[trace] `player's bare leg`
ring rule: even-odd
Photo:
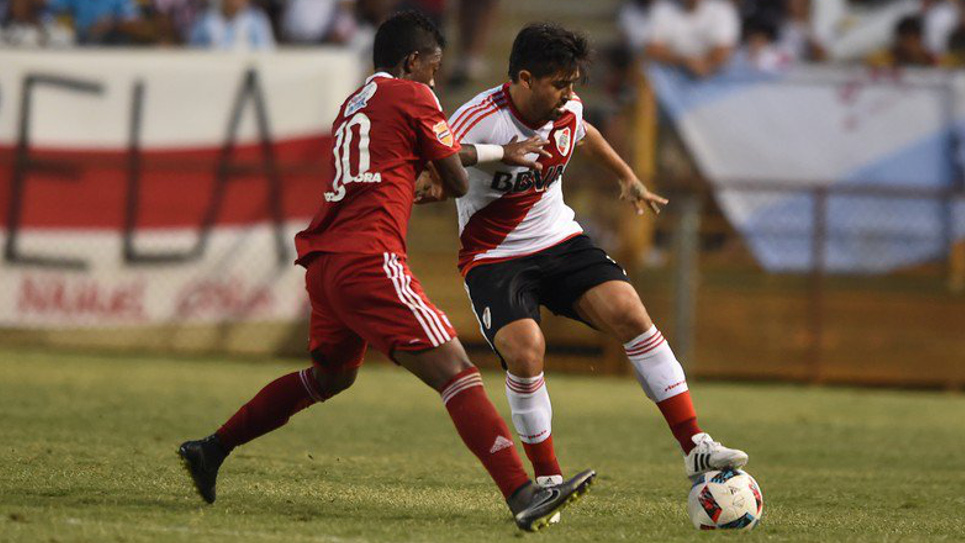
[[[561,509],[587,491],[595,476],[592,470],[582,472],[572,479],[550,489],[543,488],[530,481],[517,453],[508,428],[486,395],[478,370],[469,360],[460,342],[455,338],[438,347],[418,352],[397,351],[392,354],[396,361],[438,392],[464,443],[480,460],[500,489],[514,515],[517,525],[524,530],[535,531],[545,526]]]
[[[537,322],[532,319],[519,319],[500,328],[494,338],[495,347],[506,364],[506,394],[512,413],[512,419],[525,451],[533,466],[537,482],[543,485],[555,484],[562,481],[562,473],[554,450],[551,427],[552,407],[543,376],[545,349],[545,339]]]
[[[206,503],[213,503],[216,498],[216,482],[219,469],[227,456],[236,447],[283,426],[294,414],[316,403],[322,402],[351,387],[357,377],[357,367],[350,367],[333,370],[322,370],[318,365],[283,376],[265,386],[254,398],[244,405],[215,433],[203,439],[187,441],[179,447],[178,452],[183,465],[190,475],[199,494]],[[313,352],[314,357],[321,356]]]
[[[738,468],[746,464],[748,457],[743,451],[727,448],[712,440],[697,424],[696,412],[692,402],[683,369],[663,336],[653,323],[635,289],[626,281],[608,281],[589,290],[576,301],[575,308],[581,318],[621,341],[634,368],[637,379],[647,396],[656,403],[685,454],[686,474],[691,477],[711,469]]]

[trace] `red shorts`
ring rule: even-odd
[[[417,279],[410,272],[404,255],[388,253],[369,254],[319,253],[307,263],[306,286],[311,303],[309,348],[317,363],[331,370],[360,367],[368,343],[390,357],[395,350],[418,351],[440,346],[457,336],[445,314],[430,302]]]

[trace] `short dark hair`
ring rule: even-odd
[[[434,23],[423,14],[413,10],[407,10],[395,14],[382,23],[379,27],[375,37],[373,49],[373,63],[376,68],[392,68],[413,52],[429,52],[437,47],[444,48],[446,43],[444,38]]]
[[[526,70],[538,78],[554,74],[561,71],[570,71],[579,69],[584,78],[586,77],[586,67],[591,53],[587,39],[583,34],[571,31],[552,23],[532,23],[524,27],[515,38],[509,60],[509,76],[514,82],[518,81],[519,71]]]

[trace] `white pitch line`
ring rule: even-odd
[[[329,535],[317,536],[310,536],[294,534],[284,534],[268,532],[200,528],[185,526],[168,526],[134,523],[91,521],[75,518],[66,518],[63,523],[75,526],[94,526],[116,528],[131,532],[142,531],[164,533],[175,533],[205,535],[225,536],[243,538],[281,539],[289,541],[299,541],[329,543],[364,543],[368,540],[356,538],[343,538]]]

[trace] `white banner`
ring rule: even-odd
[[[798,67],[783,73],[746,72],[736,68],[706,81],[697,81],[677,71],[651,65],[647,72],[663,107],[674,122],[704,177],[713,185],[725,214],[744,236],[755,256],[766,268],[777,271],[805,271],[821,265],[832,272],[879,273],[944,257],[953,241],[965,237],[965,202],[951,198],[949,192],[961,187],[960,145],[965,124],[965,91],[963,75],[936,70],[879,72],[847,67]]]
[[[327,175],[331,125],[341,102],[361,81],[364,64],[355,52],[342,50],[284,51],[264,55],[186,51],[80,50],[67,52],[0,51],[0,243],[4,251],[0,271],[0,327],[47,328],[115,327],[163,324],[293,320],[307,316],[302,270],[294,266],[293,234],[305,226],[321,200],[321,181]]]

